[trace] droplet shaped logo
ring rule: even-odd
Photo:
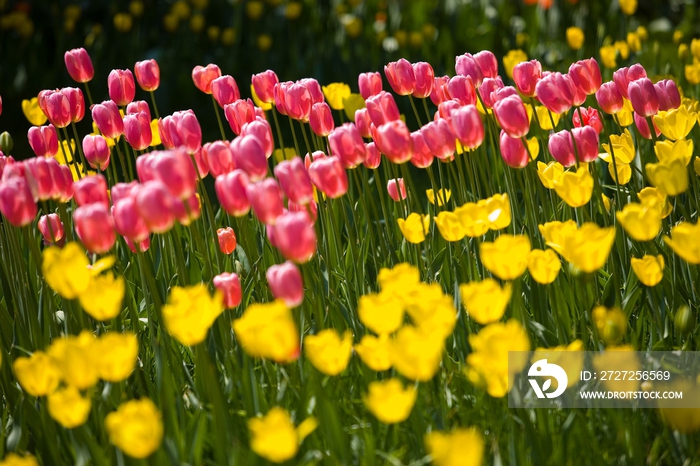
[[[568,377],[565,371],[559,365],[548,363],[546,359],[542,359],[535,362],[528,371],[529,381],[538,398],[555,398],[561,395],[567,387],[568,383]],[[551,388],[553,378],[557,381],[557,388],[552,392],[546,392]],[[537,378],[548,377],[540,387]]]

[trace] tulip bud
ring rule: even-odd
[[[326,137],[335,127],[331,110],[328,104],[324,102],[321,103],[316,103],[312,106],[309,118],[309,123],[313,132],[319,136]]]
[[[410,160],[413,165],[419,168],[427,168],[432,164],[434,157],[433,153],[427,145],[421,130],[411,133],[411,139],[413,147],[413,154],[411,160]]]
[[[293,202],[302,205],[307,204],[313,200],[313,187],[310,179],[303,162],[300,157],[294,157],[291,161],[284,160],[275,167],[274,172],[283,191],[287,198]]]
[[[364,166],[369,169],[374,169],[378,168],[381,162],[381,154],[377,148],[374,142],[369,143],[365,144],[365,159],[363,162]]]
[[[41,217],[38,223],[38,228],[47,244],[58,243],[64,236],[64,226],[57,214],[52,213],[50,214],[41,216]]]
[[[521,138],[516,138],[510,137],[503,129],[500,134],[500,147],[501,155],[506,164],[514,168],[522,168],[526,166],[530,159],[527,148],[525,146]]]
[[[251,205],[247,197],[246,188],[250,182],[248,176],[243,170],[236,169],[231,172],[216,178],[215,185],[217,196],[222,207],[228,214],[236,216],[241,216],[245,215],[249,212]]]
[[[59,128],[64,128],[71,123],[71,109],[69,100],[62,92],[52,92],[45,97],[45,112],[52,125]]]
[[[348,189],[348,178],[340,159],[336,156],[331,156],[314,160],[311,164],[308,170],[309,176],[313,184],[328,197],[333,199],[340,197],[346,193]]]
[[[144,150],[152,143],[152,135],[149,116],[144,112],[140,112],[138,113],[125,115],[123,120],[124,128],[124,135],[127,142],[136,150]]]
[[[289,117],[293,119],[305,122],[308,121],[312,104],[312,97],[308,87],[301,83],[297,82],[292,84],[286,88],[284,96],[284,103],[286,111]]]
[[[49,125],[38,127],[34,126],[28,130],[28,140],[31,147],[35,154],[40,157],[54,157],[58,151],[58,139],[56,131],[53,125],[49,124]]]
[[[180,199],[186,199],[193,195],[196,191],[197,174],[191,157],[183,151],[178,149],[170,151],[152,152],[147,155],[154,159],[152,167],[153,171],[153,175],[163,183],[174,197]]]
[[[85,103],[82,91],[78,88],[69,88],[64,88],[59,91],[62,94],[68,99],[70,112],[70,117],[72,122],[78,122],[83,119],[85,112]]]
[[[242,299],[242,294],[240,280],[237,274],[225,272],[213,278],[213,285],[222,293],[223,297],[224,306],[228,309],[234,308],[240,304]]]
[[[654,84],[659,103],[659,111],[666,111],[679,108],[681,104],[681,97],[676,83],[672,80],[668,79],[664,79]]]
[[[451,129],[447,120],[443,119],[438,119],[423,126],[420,130],[428,147],[435,156],[440,159],[449,159],[453,156],[456,149],[456,138]]]
[[[142,184],[136,194],[136,208],[139,215],[144,221],[149,231],[155,233],[163,233],[168,231],[173,225],[175,221],[174,208],[174,203],[176,200],[170,193],[167,186],[159,180],[152,180]]]
[[[648,77],[646,71],[642,65],[638,64],[635,64],[628,68],[621,68],[613,73],[613,80],[618,90],[622,97],[629,99],[628,92],[628,87],[631,82],[639,79]]]
[[[622,95],[619,90],[618,86],[613,82],[607,82],[602,84],[598,91],[596,93],[596,98],[601,109],[608,114],[614,114],[619,112],[623,107],[624,103]]]
[[[0,151],[7,153],[11,152],[13,148],[13,140],[9,132],[5,131],[0,134]]]
[[[513,69],[513,79],[518,90],[522,94],[529,97],[532,97],[536,95],[536,86],[542,75],[542,68],[540,62],[536,60],[531,60],[517,64]]]
[[[311,218],[307,212],[287,212],[278,217],[273,229],[275,240],[275,245],[280,251],[286,259],[299,263],[304,263],[309,261],[313,257],[316,252],[316,233]],[[315,163],[324,161],[320,160]]]
[[[377,127],[383,124],[400,119],[400,114],[395,101],[392,95],[385,91],[381,91],[377,94],[366,99],[366,107],[372,122]]]
[[[225,117],[235,135],[241,135],[242,126],[247,123],[254,121],[256,118],[253,102],[249,99],[245,100],[239,99],[232,103],[225,105],[224,109]]]
[[[148,238],[149,234],[148,228],[144,219],[140,214],[138,210],[135,196],[130,196],[114,201],[112,213],[116,232],[126,238],[136,243],[141,243]],[[139,188],[134,191],[138,192]]]
[[[696,323],[695,315],[692,311],[690,307],[686,305],[682,305],[676,312],[674,318],[674,325],[681,335],[685,335],[692,331],[695,327]]]
[[[366,100],[370,97],[376,95],[382,91],[382,81],[381,76],[379,72],[367,72],[365,73],[361,73],[358,77],[358,84],[360,92],[362,98]]]
[[[219,228],[217,231],[218,241],[220,250],[223,254],[227,255],[231,254],[235,250],[237,245],[235,232],[230,226],[225,228]]]
[[[127,105],[126,110],[126,115],[137,114],[141,112],[147,113],[146,114],[150,123],[151,119],[151,115],[149,106],[147,102],[143,101],[133,101]]]
[[[124,106],[133,101],[135,94],[135,85],[132,72],[128,69],[124,70],[112,70],[108,77],[108,88],[110,99],[115,102],[119,106]]]
[[[412,142],[409,129],[404,122],[400,120],[396,120],[380,126],[376,130],[374,136],[374,141],[381,153],[385,154],[389,160],[396,164],[400,164],[410,160],[413,153]]]
[[[205,144],[202,148],[202,156],[207,166],[209,172],[215,177],[231,172],[235,167],[232,154],[229,145],[228,141],[215,141],[215,142]]]
[[[97,104],[92,107],[92,117],[100,132],[106,137],[112,139],[118,138],[124,131],[124,124],[121,115],[117,106],[113,101],[105,101],[100,104]]]
[[[107,191],[107,184],[105,178],[100,174],[87,176],[73,183],[74,200],[78,206],[86,206],[90,204],[100,204],[107,208],[109,207],[109,197]]]
[[[271,103],[275,101],[274,96],[274,86],[280,81],[274,71],[268,69],[267,71],[253,75],[251,80],[255,92],[262,103]]]
[[[412,65],[415,78],[415,88],[413,92],[413,96],[419,98],[425,98],[431,95],[434,83],[434,71],[431,65],[425,62],[419,62]]]
[[[208,94],[212,94],[211,88],[211,84],[213,80],[221,76],[221,70],[216,64],[210,64],[205,67],[199,66],[195,66],[192,71],[192,78],[195,85],[201,92]]]
[[[229,75],[225,75],[214,79],[211,83],[211,92],[214,98],[220,107],[224,108],[224,106],[240,99],[240,93],[235,79]]]
[[[365,147],[361,136],[356,126],[351,123],[346,123],[333,129],[329,135],[329,142],[332,154],[338,157],[343,163],[344,167],[349,168],[354,168],[364,161],[365,153]]]
[[[478,147],[482,144],[484,137],[484,126],[478,111],[475,106],[471,105],[452,110],[450,114],[450,124],[454,135],[463,147],[467,149],[472,150]]]
[[[499,124],[508,135],[512,138],[520,138],[526,136],[529,130],[529,122],[526,109],[522,101],[519,97],[511,96],[494,103],[493,110],[495,116]]]
[[[560,115],[570,109],[574,102],[575,94],[574,84],[568,75],[564,75],[556,71],[545,76],[536,84],[536,94],[541,103],[551,111]]]
[[[262,144],[258,138],[252,135],[246,135],[234,139],[230,146],[233,158],[234,166],[243,170],[249,176],[251,181],[254,182],[261,180],[267,176],[268,168],[268,162]]]
[[[108,252],[112,247],[116,240],[116,235],[114,230],[113,221],[107,207],[102,204],[89,204],[77,208],[74,212],[73,216],[76,232],[80,240],[88,251],[95,254],[102,254]]]
[[[34,219],[37,213],[37,207],[27,181],[23,176],[17,176],[6,179],[3,179],[0,183],[0,211],[5,217],[9,223],[16,227],[22,227],[31,223]]]
[[[408,95],[413,93],[415,89],[415,76],[413,68],[407,60],[402,58],[396,62],[391,62],[384,67],[385,75],[390,85],[395,92],[400,95]]]
[[[301,274],[298,268],[293,262],[288,261],[282,264],[272,266],[267,270],[266,275],[272,294],[275,299],[282,299],[285,303],[287,307],[292,308],[300,305],[303,301],[304,295],[303,284]]]
[[[471,105],[476,104],[476,92],[474,84],[470,77],[460,76],[454,76],[449,81],[446,86],[447,93],[451,99],[456,99],[463,105]]]
[[[140,87],[145,91],[150,92],[154,91],[159,87],[160,81],[160,71],[157,62],[153,59],[146,60],[137,62],[134,69],[137,81]]]
[[[82,146],[85,157],[89,164],[94,169],[99,169],[104,171],[109,165],[110,157],[110,150],[104,137],[100,135],[86,135],[82,142]]]
[[[396,179],[392,179],[388,180],[387,185],[387,191],[391,199],[398,203],[400,199],[401,200],[406,199],[407,195],[405,185],[403,178]]]
[[[470,77],[476,87],[480,86],[484,77],[481,68],[478,64],[473,55],[469,53],[464,54],[456,57],[455,68],[456,74],[465,77]]]
[[[635,112],[641,116],[646,118],[657,114],[659,110],[659,102],[654,85],[649,78],[644,77],[630,82],[627,90],[630,101]]]
[[[250,203],[254,213],[263,224],[274,224],[276,219],[283,213],[284,209],[282,194],[278,184],[274,178],[266,178],[261,181],[249,184],[246,188],[246,194]]]
[[[85,83],[91,81],[94,75],[94,69],[90,57],[84,48],[78,48],[65,52],[64,57],[65,64],[69,74],[73,80],[79,83]]]

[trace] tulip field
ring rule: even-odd
[[[183,78],[162,72],[157,57],[145,54],[132,66],[102,74],[89,46],[61,50],[63,78],[14,106],[0,104],[0,133],[9,120],[28,122],[26,134],[0,134],[0,465],[429,465],[700,465],[700,408],[604,409],[508,408],[514,376],[530,364],[509,362],[509,352],[547,350],[564,354],[698,350],[700,297],[700,38],[646,27],[636,19],[637,0],[618,0],[610,5],[622,28],[589,39],[573,22],[560,30],[555,63],[520,36],[506,54],[461,49],[442,76],[443,64],[393,55],[381,64],[336,83],[263,67],[246,79],[227,74],[236,72],[203,59]],[[207,102],[203,109],[181,98],[174,112],[158,111],[160,87],[178,80]],[[557,2],[539,0],[523,6],[542,19]],[[700,380],[685,381],[696,394]]]

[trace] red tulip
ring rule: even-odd
[[[597,61],[593,58],[577,61],[570,66],[569,71],[569,76],[577,89],[587,95],[595,94],[602,84],[602,80],[600,70]]]
[[[270,103],[274,102],[274,86],[280,81],[274,71],[268,69],[267,71],[256,74],[252,76],[252,83],[254,90],[261,102]]]
[[[440,119],[428,123],[421,128],[421,132],[428,147],[435,156],[440,159],[448,159],[453,156],[456,149],[456,137],[453,133],[449,123],[444,119]]]
[[[526,136],[529,130],[529,122],[526,109],[522,101],[519,97],[511,96],[494,103],[493,110],[495,116],[499,124],[508,135],[513,138],[520,138]]]
[[[364,166],[369,169],[377,169],[381,162],[381,154],[377,148],[374,142],[369,143],[365,144],[365,159],[363,162]]]
[[[644,77],[636,80],[629,83],[628,90],[629,99],[635,112],[641,116],[646,118],[657,114],[659,110],[659,102],[654,85],[649,78]]]
[[[135,149],[140,151],[146,149],[152,143],[152,135],[149,116],[144,112],[140,112],[138,113],[125,115],[123,120],[124,126],[124,135],[127,142]]]
[[[413,92],[413,96],[419,98],[425,98],[431,95],[434,83],[434,71],[431,65],[425,62],[420,62],[412,64],[415,78],[415,88]]]
[[[399,119],[382,125],[376,129],[374,136],[374,141],[380,151],[387,156],[388,159],[394,163],[399,164],[409,161],[412,157],[413,149],[409,130],[405,123]]]
[[[76,232],[80,240],[88,251],[95,254],[102,254],[108,252],[112,247],[116,240],[116,236],[113,224],[113,220],[107,207],[102,204],[90,204],[79,207],[74,211],[73,216]]]
[[[476,100],[477,100],[475,87],[471,78],[464,76],[454,76],[449,81],[446,87],[447,92],[450,98],[458,100],[463,105],[467,105],[476,104]]]
[[[247,197],[246,188],[250,182],[248,176],[243,170],[236,169],[231,172],[216,178],[215,185],[217,196],[224,210],[229,214],[236,216],[241,216],[245,215],[249,212],[251,205]]]
[[[227,141],[215,141],[215,142],[205,144],[202,148],[202,155],[210,173],[215,177],[231,172],[235,167],[233,160],[233,156]]]
[[[293,202],[302,205],[310,203],[313,199],[313,187],[303,161],[298,156],[290,160],[286,160],[281,162],[275,167],[274,172],[279,184],[287,198]]]
[[[329,135],[329,141],[332,154],[338,157],[342,161],[345,168],[354,168],[364,161],[365,153],[364,143],[360,134],[356,126],[351,123],[346,123],[333,129]]]
[[[517,88],[521,94],[530,97],[536,96],[536,86],[542,76],[542,68],[540,62],[536,60],[529,60],[531,61],[522,62],[516,65],[513,70],[513,79]]]
[[[127,115],[133,114],[137,114],[141,112],[145,112],[150,123],[151,119],[151,115],[149,106],[147,102],[143,101],[133,101],[127,105],[126,110]]]
[[[664,79],[654,84],[659,103],[659,111],[666,111],[679,108],[681,104],[681,97],[676,83],[672,80],[668,79]]]
[[[599,135],[603,129],[603,124],[600,118],[599,114],[597,110],[591,107],[580,107],[573,112],[572,117],[574,127],[591,126]],[[581,116],[583,119],[583,123],[581,123]]]
[[[614,114],[620,111],[623,107],[624,103],[622,95],[619,90],[618,86],[613,82],[607,82],[602,84],[598,91],[596,93],[596,98],[601,109],[608,114]]]
[[[598,132],[591,126],[584,126],[584,127],[572,129],[571,133],[578,153],[579,161],[587,163],[595,161],[597,159],[599,152],[599,139]]]
[[[211,81],[211,93],[219,106],[223,108],[228,104],[240,99],[240,93],[235,79],[229,75],[223,75]]]
[[[408,95],[413,93],[415,89],[415,83],[416,79],[412,65],[405,59],[402,58],[396,62],[391,62],[384,67],[385,75],[390,85],[395,92],[400,95]]]
[[[638,79],[644,78],[648,77],[646,71],[642,65],[638,64],[635,64],[628,68],[621,68],[613,73],[613,80],[619,92],[624,98],[629,99],[628,92],[628,87],[630,83]]]
[[[28,136],[29,144],[36,155],[40,157],[53,157],[58,151],[58,140],[56,131],[53,125],[49,124],[49,125],[38,127],[34,126],[28,130]]]
[[[286,112],[290,118],[304,122],[308,121],[311,110],[311,107],[313,103],[311,94],[308,87],[298,81],[285,89],[284,99]]]
[[[196,191],[197,174],[191,157],[183,151],[175,149],[170,151],[161,151],[148,153],[147,157],[151,157],[154,161],[152,167],[153,175],[163,183],[174,197],[180,199],[186,199],[193,195]]]
[[[232,130],[236,135],[240,135],[242,127],[245,124],[254,121],[256,117],[253,103],[250,99],[244,100],[240,99],[230,104],[227,104],[224,108],[225,117],[229,124]]]
[[[574,85],[570,77],[557,72],[545,76],[537,83],[536,88],[537,97],[544,106],[554,113],[561,114],[570,109],[573,104],[575,96],[575,92]]]
[[[92,117],[100,132],[106,137],[111,139],[115,139],[124,133],[124,126],[122,118],[117,105],[112,101],[105,101],[100,104],[97,104],[92,107]]]
[[[335,127],[331,110],[328,104],[324,102],[320,103],[316,103],[312,106],[309,118],[309,123],[313,132],[319,136],[326,137]]]
[[[159,87],[160,81],[160,71],[157,62],[153,59],[146,60],[137,62],[134,69],[137,81],[140,87],[145,91],[150,92],[154,91]]]
[[[283,213],[284,209],[282,195],[280,188],[276,180],[272,178],[266,178],[261,181],[249,184],[246,188],[246,194],[256,217],[264,224],[274,224],[276,219]]]
[[[523,168],[528,164],[530,159],[527,148],[525,146],[521,138],[514,138],[509,136],[503,129],[500,134],[500,147],[501,155],[505,163],[511,167],[516,168]]]
[[[192,71],[192,78],[195,85],[201,92],[208,94],[212,94],[211,87],[211,82],[215,79],[221,76],[221,70],[216,64],[210,64],[205,67],[199,66],[195,66]]]
[[[112,210],[112,214],[114,221],[115,231],[119,234],[135,243],[140,243],[147,239],[149,235],[148,227],[144,219],[139,212],[135,196],[129,196],[114,202]]]
[[[311,218],[307,212],[287,212],[278,217],[273,229],[275,240],[275,245],[280,251],[286,259],[299,263],[304,263],[309,261],[313,257],[316,252],[316,233]]]
[[[44,112],[51,123],[58,128],[64,128],[70,124],[72,120],[72,115],[70,102],[67,96],[60,92],[51,92],[45,94],[44,105]]]
[[[78,206],[86,206],[92,204],[100,204],[107,208],[109,207],[109,197],[107,191],[107,184],[105,178],[100,174],[87,176],[73,183],[74,200]]]
[[[358,77],[358,84],[360,93],[363,99],[367,100],[370,97],[376,95],[382,91],[382,81],[381,76],[379,72],[367,72],[365,73],[361,73]]]
[[[136,208],[139,215],[144,221],[149,231],[155,233],[163,233],[169,230],[173,225],[175,221],[174,204],[176,200],[169,191],[167,186],[161,180],[153,180],[143,183],[136,193]]]
[[[44,238],[45,241],[50,244],[59,242],[64,236],[64,226],[57,214],[51,212],[50,214],[41,216],[41,217],[38,223],[38,228]]]
[[[9,223],[16,227],[21,227],[30,224],[34,219],[37,213],[37,207],[27,181],[23,176],[14,176],[10,178],[4,179],[0,183],[0,211],[5,217]]]
[[[269,267],[266,273],[267,280],[269,284],[272,294],[275,299],[282,299],[285,303],[287,307],[292,308],[302,304],[304,297],[303,283],[300,270],[293,262],[287,261],[285,263]]]
[[[411,133],[411,139],[413,147],[413,154],[411,160],[410,160],[413,165],[419,168],[427,168],[432,164],[434,157],[433,153],[427,145],[421,130]]]
[[[453,110],[450,114],[450,123],[453,134],[464,148],[472,150],[480,146],[484,138],[484,126],[476,106],[470,105]]]
[[[330,156],[317,159],[312,162],[308,170],[309,176],[313,184],[328,197],[333,199],[340,197],[346,193],[348,189],[348,180],[347,175],[339,157],[335,156]]]
[[[108,167],[110,159],[110,150],[104,137],[100,135],[86,135],[82,142],[83,153],[90,166],[95,169],[105,170]]]
[[[64,95],[68,99],[70,111],[70,117],[72,122],[78,122],[83,119],[85,112],[85,103],[82,91],[78,88],[72,88],[68,87],[60,90],[59,92]]]
[[[236,236],[234,231],[230,226],[225,228],[220,228],[217,230],[217,234],[220,251],[224,254],[227,255],[231,254],[236,248],[237,243],[236,240]]]
[[[64,57],[65,64],[69,74],[74,81],[81,83],[89,82],[94,77],[94,69],[90,57],[84,48],[78,48],[65,52]]]
[[[257,137],[250,135],[246,135],[234,139],[230,146],[233,158],[234,166],[243,170],[249,176],[251,181],[254,182],[261,180],[267,176],[268,168],[268,164],[265,152],[261,142]]]
[[[362,108],[355,111],[355,124],[360,134],[364,138],[370,138],[371,134],[370,125],[372,124],[369,113],[367,108]]]
[[[236,307],[241,303],[242,298],[242,294],[240,280],[237,274],[225,272],[214,277],[213,282],[214,286],[222,293],[223,297],[224,306],[229,309]]]
[[[403,178],[396,179],[392,179],[388,180],[387,185],[387,191],[391,199],[398,203],[400,199],[401,200],[406,199],[407,196],[405,184]]]
[[[112,70],[108,77],[108,88],[110,99],[115,102],[119,106],[124,106],[133,101],[135,94],[135,85],[132,72],[128,69],[124,70]]]

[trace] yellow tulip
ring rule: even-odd
[[[607,308],[602,306],[598,306],[593,309],[591,316],[599,335],[607,345],[617,343],[622,340],[627,328],[627,318],[620,308]]]
[[[679,45],[677,51],[678,58],[683,61],[685,61],[688,57],[689,52],[689,48],[687,44],[683,43]]]
[[[98,355],[96,352],[96,337],[90,332],[84,329],[78,336],[68,335],[54,340],[48,349],[48,353],[61,372],[62,378],[68,385],[72,385],[81,390],[89,388],[95,385],[99,379],[98,366]]]
[[[695,38],[691,40],[690,46],[690,50],[694,57],[700,59],[700,39]]]
[[[577,339],[568,345],[561,345],[550,348],[536,348],[530,361],[534,362],[543,359],[547,359],[548,363],[556,364],[563,368],[568,377],[568,381],[567,388],[575,385],[579,380],[580,376],[580,372],[583,368],[584,360],[584,356],[582,352],[583,346],[583,342]],[[552,380],[552,388],[556,388],[557,384],[556,380]]]
[[[486,208],[487,217],[489,224],[489,229],[494,230],[499,230],[508,227],[511,222],[511,209],[508,194],[504,193],[505,194],[496,194],[484,200],[480,200],[477,202],[477,206]]]
[[[152,135],[152,140],[150,146],[151,147],[155,147],[161,144],[163,144],[162,143],[158,127],[158,119],[153,119],[150,124],[150,127]],[[114,143],[113,139],[112,142]]]
[[[615,116],[620,126],[624,127],[628,127],[634,123],[633,112],[632,110],[626,108],[622,108]],[[628,101],[625,99],[626,103]]]
[[[30,99],[31,100],[24,99],[21,104],[23,113],[27,119],[32,125],[36,126],[40,126],[46,123],[48,119],[39,106],[38,100],[37,96]]]
[[[537,227],[545,240],[545,243],[561,255],[564,256],[565,239],[574,234],[578,228],[576,222],[572,220],[568,220],[565,222],[555,221],[546,223]]]
[[[670,139],[675,140],[686,138],[696,123],[698,118],[697,113],[692,113],[684,106],[680,106],[679,108],[666,111],[661,111],[653,117],[654,122],[663,135]]]
[[[454,306],[454,301],[452,296],[443,294],[440,285],[434,283],[429,285],[422,284],[411,294],[407,298],[407,305],[406,312],[410,317],[412,322],[423,332],[432,335],[438,335],[444,339],[451,334],[457,321],[457,311]]]
[[[562,254],[566,260],[570,262],[573,266],[585,273],[592,273],[603,267],[610,253],[615,237],[615,227],[602,228],[595,224],[596,223],[585,223],[571,234],[563,237],[563,249]]]
[[[683,193],[688,189],[689,181],[688,171],[682,157],[675,156],[662,162],[646,164],[645,168],[648,177],[652,184],[662,193],[668,196],[675,196]]]
[[[607,162],[612,163],[612,152],[614,152],[616,164],[622,162],[622,163],[631,164],[634,160],[636,152],[631,134],[627,128],[622,135],[610,135],[610,141],[612,144],[612,151],[608,143],[601,144],[606,153],[600,155],[601,158]]]
[[[62,249],[54,246],[48,247],[43,251],[42,272],[48,285],[61,296],[67,299],[73,299],[77,297],[88,289],[91,277],[88,268],[89,262],[85,253],[81,247],[77,242],[69,242]]]
[[[700,157],[696,157],[694,161],[694,169],[697,175],[700,176]]]
[[[370,335],[365,335],[361,340],[359,344],[355,345],[354,350],[366,366],[367,365],[372,371],[383,371],[391,368],[391,353],[390,355],[391,346],[388,335],[382,335],[378,337]]]
[[[61,390],[54,392],[48,396],[48,411],[50,416],[57,422],[65,428],[72,429],[85,423],[89,415],[91,407],[91,402],[90,398],[82,396],[76,387],[68,386]]]
[[[548,109],[544,106],[538,105],[535,109],[540,126],[542,130],[549,131],[553,130],[559,122],[561,115],[556,113],[552,112],[550,118],[550,113]],[[552,123],[552,119],[554,122],[554,128]]]
[[[687,262],[696,265],[700,264],[700,224],[692,224],[688,222],[682,222],[671,229],[671,236],[664,236],[664,243],[668,245],[675,253]]]
[[[517,64],[528,60],[527,54],[523,51],[519,49],[511,50],[503,57],[503,64],[507,75],[511,80],[513,76],[512,74],[513,69]]]
[[[685,77],[689,84],[695,85],[700,83],[700,60],[694,58],[693,64],[685,65],[684,69],[685,73]]]
[[[36,397],[47,395],[51,393],[57,388],[61,378],[61,372],[51,357],[42,351],[36,351],[29,357],[18,357],[13,363],[12,367],[15,377],[25,392]]]
[[[286,363],[296,360],[299,355],[299,333],[291,312],[282,299],[266,304],[253,304],[248,307],[240,318],[234,321],[232,325],[236,336],[244,349],[250,356],[270,359],[282,363]]]
[[[688,434],[697,431],[700,427],[700,408],[660,408],[659,411],[662,421],[672,429],[679,432]],[[700,395],[700,391],[697,381],[688,380],[687,378],[681,376],[679,377],[674,377],[672,382],[655,387],[665,391],[679,391],[683,393],[684,397],[690,395],[690,399],[697,399]]]
[[[436,201],[438,206],[443,206],[450,200],[451,196],[451,190],[447,189],[439,189],[436,196],[433,189],[427,189],[426,194],[428,200],[431,204],[435,205]]]
[[[639,25],[636,30],[636,34],[639,36],[641,41],[644,41],[648,39],[648,34],[647,29],[643,26]]]
[[[488,212],[485,205],[479,205],[475,203],[467,203],[455,209],[454,213],[459,217],[466,236],[471,237],[476,237],[483,236],[489,229],[490,222]]]
[[[125,291],[125,279],[121,276],[116,277],[111,273],[91,277],[88,287],[79,297],[79,301],[83,310],[93,318],[100,321],[105,321],[116,317],[120,312],[122,308],[122,303]]]
[[[546,164],[542,162],[537,162],[537,174],[544,187],[548,189],[554,189],[554,181],[558,179],[562,176],[564,171],[564,167],[558,162],[550,162]]]
[[[577,50],[581,49],[584,43],[585,36],[583,30],[577,27],[570,27],[566,29],[566,39],[569,46],[572,50]]]
[[[327,86],[322,86],[322,90],[330,107],[335,110],[344,110],[343,99],[344,99],[350,96],[351,92],[350,87],[344,83],[332,83]]]
[[[356,111],[360,109],[365,107],[365,102],[361,95],[356,93],[352,93],[342,99],[342,104],[344,108],[344,112],[349,120],[354,121]]]
[[[335,329],[325,329],[314,335],[307,335],[304,339],[304,348],[306,356],[314,367],[321,372],[327,375],[338,375],[346,368],[352,353],[352,333],[347,329],[341,337]]]
[[[162,307],[163,322],[166,329],[177,341],[184,345],[191,346],[202,342],[216,319],[224,310],[223,298],[219,290],[212,296],[205,284],[201,283],[193,286],[183,287],[176,286],[172,288],[167,303]]]
[[[599,52],[600,58],[602,63],[606,68],[613,69],[617,68],[616,55],[617,57],[617,49],[612,45],[607,45],[600,48]]]
[[[497,277],[503,280],[514,280],[523,274],[527,267],[527,257],[530,250],[530,241],[528,237],[523,235],[519,235],[515,236],[507,234],[503,234],[497,238],[494,242],[485,242],[481,243],[479,248],[481,260],[484,266]]]
[[[544,285],[552,283],[557,277],[561,268],[561,263],[553,249],[540,250],[538,249],[533,249],[528,255],[527,265],[531,277],[537,282]]]
[[[308,417],[296,428],[288,412],[280,407],[272,407],[265,416],[259,416],[248,421],[248,428],[250,432],[250,444],[251,450],[261,457],[275,463],[282,463],[294,457],[297,453],[301,442],[316,429],[318,423],[314,417]]]
[[[662,207],[661,218],[666,218],[672,211],[672,207],[667,198],[666,195],[662,194],[657,188],[651,187],[647,187],[638,192],[638,196],[639,200],[643,203],[659,203]]]
[[[615,346],[606,348],[606,350],[593,356],[592,361],[593,368],[596,372],[607,371],[630,371],[634,372],[641,369],[641,365],[638,357],[631,346],[624,345],[622,346]],[[610,377],[602,382],[603,388],[612,391],[636,391],[640,389],[640,382],[637,378],[623,377]]]
[[[105,418],[105,428],[111,442],[128,456],[139,459],[148,457],[159,448],[163,437],[163,426],[161,413],[152,401],[146,397],[139,400],[132,400],[121,404],[116,411],[109,413]]]
[[[135,334],[129,333],[107,332],[99,337],[95,345],[95,351],[98,360],[97,367],[100,379],[110,382],[118,382],[127,379],[136,366],[138,355],[138,341]]]
[[[424,332],[417,328],[409,325],[402,328],[398,331],[392,343],[391,354],[392,365],[398,373],[409,379],[419,381],[428,381],[435,375],[440,364],[444,347],[444,341],[441,335],[433,333],[431,334]]]
[[[39,464],[35,458],[35,457],[27,453],[23,457],[13,452],[9,452],[1,462],[0,460],[0,466],[39,466]]]
[[[657,236],[661,228],[661,205],[655,202],[647,204],[629,203],[624,206],[623,210],[616,213],[616,218],[630,237],[637,241],[651,241]]]
[[[358,304],[358,316],[361,322],[368,328],[378,335],[393,333],[400,328],[404,320],[404,310],[403,303],[396,296],[389,292],[383,292],[378,294],[369,294],[360,297]]]
[[[625,60],[629,57],[630,49],[626,41],[615,41],[613,45],[620,54],[620,57],[624,60]]]
[[[694,145],[692,140],[679,139],[675,141],[666,140],[662,141],[657,141],[654,148],[658,159],[661,163],[669,162],[673,159],[678,158],[683,160],[687,167],[690,163],[692,157]]]
[[[532,161],[536,160],[538,157],[540,148],[538,139],[536,137],[532,137],[532,138],[526,140],[527,142],[527,148],[530,159]]]
[[[480,282],[472,282],[460,285],[460,291],[462,302],[469,316],[478,323],[483,325],[498,321],[504,314],[512,293],[512,288],[511,283],[501,287],[498,282],[490,278],[486,278]]]
[[[611,209],[611,203],[610,198],[608,198],[605,194],[601,194],[601,196],[605,210],[609,213]]]
[[[397,221],[400,229],[407,241],[414,244],[418,244],[424,241],[429,230],[430,222],[430,217],[427,215],[420,215],[417,213],[412,213],[405,219],[399,218]]]
[[[448,433],[436,431],[431,432],[425,435],[424,441],[427,451],[431,457],[433,463],[437,466],[478,466],[482,465],[485,447],[483,436],[476,428],[460,428]]]
[[[625,185],[631,180],[632,172],[630,165],[622,162],[617,162],[616,164],[608,163],[608,170],[610,174],[611,178],[621,185]],[[614,171],[616,167],[617,171]]]
[[[593,190],[594,182],[593,178],[586,167],[581,166],[576,172],[570,171],[564,172],[560,178],[554,181],[554,188],[558,196],[563,200],[571,207],[580,207],[588,203],[591,198]]]
[[[632,269],[640,282],[647,286],[652,287],[660,283],[663,278],[664,266],[664,259],[662,255],[654,256],[648,255],[644,255],[641,259],[632,257],[631,262]]]
[[[417,267],[407,263],[396,264],[392,269],[384,268],[380,269],[377,280],[382,292],[393,293],[400,296],[420,283],[420,273]]]
[[[401,422],[408,418],[416,401],[417,391],[415,387],[410,387],[404,388],[402,383],[398,378],[387,379],[389,380],[371,382],[368,387],[368,391],[367,395],[363,396],[363,401],[368,410],[381,422],[385,424],[393,424]]]
[[[461,240],[466,234],[459,217],[454,212],[441,211],[435,218],[435,222],[441,235],[446,241],[453,242]]]
[[[506,395],[512,386],[513,376],[524,368],[528,361],[527,353],[530,349],[530,343],[528,335],[521,323],[515,320],[511,320],[505,323],[498,322],[488,325],[475,334],[469,336],[469,341],[472,351],[467,357],[467,367],[465,371],[468,379],[475,385],[484,388],[491,397],[500,398]],[[522,354],[514,355],[509,358],[509,352],[523,352]]]

